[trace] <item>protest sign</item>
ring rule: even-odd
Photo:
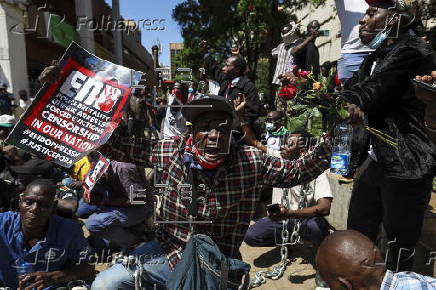
[[[94,164],[89,170],[87,174],[85,175],[84,180],[83,186],[84,190],[84,196],[83,194],[84,199],[88,202],[90,202],[90,194],[95,185],[100,178],[107,170],[110,164],[110,160],[106,158],[99,152],[97,152],[98,154],[98,158],[96,162]]]
[[[8,137],[6,142],[36,155],[41,158],[54,162],[64,167],[68,167],[107,141],[121,120],[124,108],[128,102],[132,86],[137,85],[141,79],[142,73],[103,60],[88,52],[73,41],[59,62],[61,73],[60,79],[56,83],[43,85],[32,104],[21,118]]]

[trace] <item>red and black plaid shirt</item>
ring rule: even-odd
[[[331,148],[330,140],[326,139],[315,147],[312,153],[292,161],[268,156],[256,148],[248,146],[233,148],[226,162],[217,171],[212,181],[202,170],[198,174],[198,185],[205,184],[198,187],[198,207],[197,220],[212,220],[211,224],[194,225],[194,232],[205,234],[212,238],[227,257],[241,259],[239,249],[260,198],[258,187],[263,184],[284,188],[307,183],[314,179],[329,167]],[[188,213],[189,201],[180,198],[186,195],[180,185],[188,183],[188,172],[183,163],[183,157],[185,145],[185,139],[178,137],[172,139],[160,140],[153,142],[147,139],[114,137],[109,144],[112,150],[106,155],[112,159],[155,168],[156,180],[157,184],[167,184],[167,190],[162,199],[162,206],[158,219],[166,221],[188,221]],[[162,224],[157,231],[157,235],[168,258],[171,268],[175,267],[187,242],[192,234],[189,224],[175,224]]]

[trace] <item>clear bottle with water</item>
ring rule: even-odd
[[[344,121],[338,124],[337,124],[334,130],[334,142],[332,152],[330,168],[330,172],[335,174],[346,175],[349,173],[351,152],[352,136],[353,129],[352,128],[348,121]]]
[[[34,271],[34,264],[29,263],[22,259],[18,259],[16,262],[16,266],[15,266],[17,274],[17,276],[19,276],[33,273]]]
[[[15,265],[18,280],[20,280],[21,276],[28,274],[34,273],[34,264],[29,263],[24,260],[20,258],[15,261],[16,267]],[[26,282],[25,288],[27,286],[28,286]],[[34,287],[32,290],[35,289]]]

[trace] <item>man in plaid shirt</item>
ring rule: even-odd
[[[170,224],[162,224],[157,231],[157,238],[169,262],[169,266],[172,270],[179,260],[183,250],[192,233],[189,224],[176,222],[188,220],[189,201],[183,199],[183,195],[180,185],[188,183],[188,169],[198,170],[198,209],[196,221],[212,221],[212,224],[196,224],[194,228],[195,234],[202,233],[211,237],[227,257],[241,259],[239,249],[250,222],[253,217],[256,205],[259,200],[258,187],[263,184],[284,188],[307,183],[317,177],[329,167],[331,144],[328,138],[317,145],[312,154],[300,159],[292,161],[267,156],[261,151],[253,147],[238,145],[231,136],[234,119],[233,107],[223,97],[213,96],[191,102],[190,105],[200,105],[204,107],[184,107],[183,112],[187,120],[193,122],[193,139],[177,138],[153,142],[145,139],[114,137],[110,143],[112,153],[108,157],[112,159],[121,160],[155,167],[156,181],[167,186],[162,197],[162,205],[158,220],[175,222]],[[111,275],[103,273],[98,276],[94,284],[106,287],[114,285],[112,272],[110,268]],[[153,283],[163,283],[166,279],[152,280]],[[111,279],[102,284],[104,278]]]
[[[284,188],[307,183],[314,179],[329,167],[331,148],[331,140],[327,138],[316,146],[312,153],[297,160],[289,160],[268,156],[258,149],[238,144],[232,136],[233,129],[239,127],[232,105],[221,96],[210,96],[191,102],[183,108],[183,116],[193,124],[193,134],[190,138],[178,137],[162,140],[122,137],[115,134],[107,144],[105,155],[114,160],[133,163],[155,168],[156,186],[164,189],[158,220],[169,222],[162,224],[157,231],[157,241],[148,243],[133,251],[130,255],[139,255],[144,268],[143,282],[144,286],[164,285],[171,271],[179,261],[184,248],[193,233],[187,221],[189,221],[187,192],[182,186],[188,184],[188,174],[191,169],[197,172],[198,195],[196,221],[212,221],[208,224],[196,224],[193,228],[196,234],[202,233],[210,236],[226,257],[241,259],[239,249],[250,222],[253,217],[256,204],[259,200],[258,187],[263,184]],[[132,274],[122,264],[116,264],[96,277],[91,289],[131,289],[135,286]],[[45,69],[39,79],[43,82],[55,82],[59,74],[58,68],[52,66]],[[349,110],[352,123],[358,123],[363,119],[361,112],[352,105]],[[239,120],[243,126],[245,120]]]

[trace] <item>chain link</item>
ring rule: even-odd
[[[282,277],[290,261],[288,258],[288,246],[293,245],[300,243],[301,236],[300,235],[301,220],[297,219],[295,222],[292,233],[290,236],[288,229],[289,220],[283,221],[281,236],[282,238],[282,243],[275,243],[281,247],[280,253],[281,255],[281,261],[273,269],[269,271],[265,270],[259,271],[255,273],[255,277],[251,280],[250,285],[250,289],[258,287],[267,282],[267,278],[274,280],[277,280]],[[307,207],[307,195],[314,195],[315,182],[312,187],[310,184],[302,185],[299,192],[298,199],[298,209],[301,209]],[[285,189],[281,198],[281,204],[285,205],[287,209],[290,209],[290,205],[288,197],[289,191],[291,189]],[[275,235],[276,238],[276,232]]]

